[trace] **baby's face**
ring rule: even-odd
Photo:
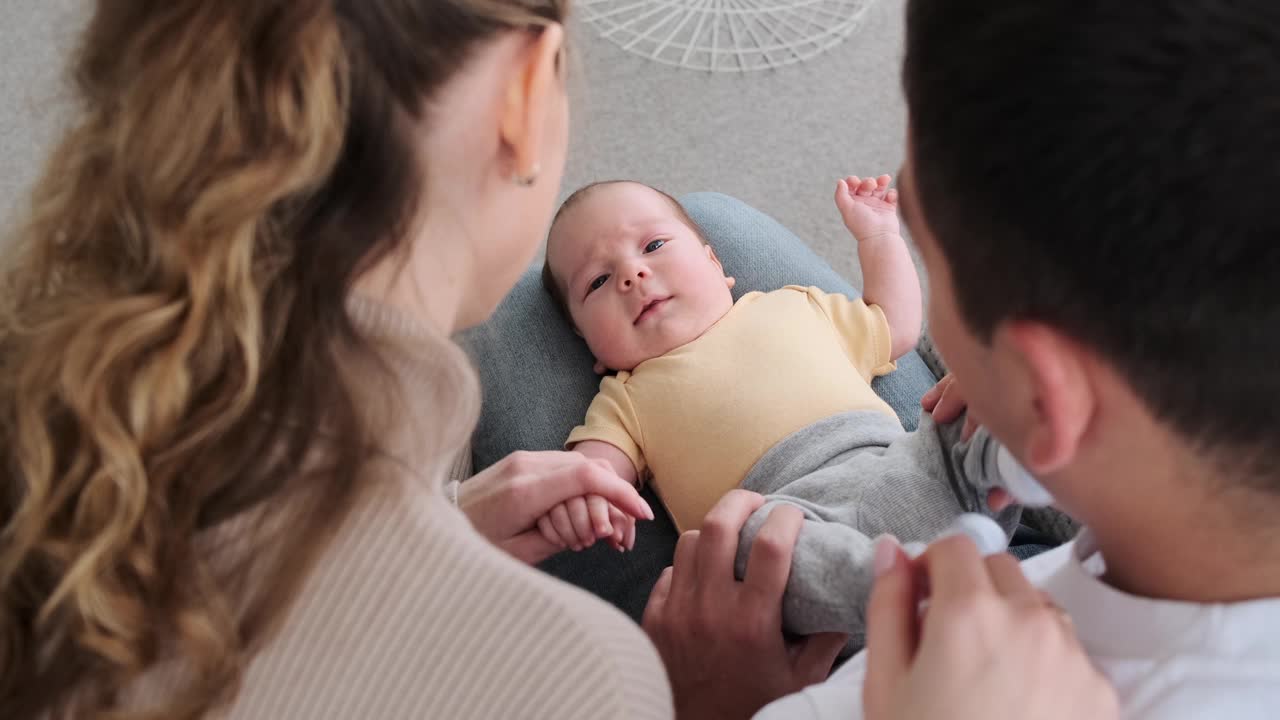
[[[645,186],[628,182],[597,187],[567,210],[554,225],[548,244],[548,262],[563,292],[574,323],[598,361],[611,370],[627,370],[696,339],[729,311],[734,304],[729,289],[732,285],[710,247],[703,245],[697,234],[680,219],[665,197]]]

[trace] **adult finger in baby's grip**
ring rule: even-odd
[[[797,508],[783,503],[773,508],[752,543],[744,579],[745,584],[757,591],[758,595],[770,602],[780,602],[788,580],[793,552],[804,521],[804,514]]]
[[[653,511],[635,488],[620,477],[612,470],[590,461],[584,461],[563,478],[561,490],[565,492],[565,497],[577,495],[597,494],[623,511],[634,517],[649,520],[655,519]]]
[[[549,543],[538,531],[530,530],[505,541],[500,544],[505,551],[514,557],[530,565],[534,565],[564,549],[559,543]]]

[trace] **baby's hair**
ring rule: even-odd
[[[548,257],[544,262],[541,277],[544,288],[552,299],[557,309],[569,323],[573,324],[563,289],[551,269],[549,262],[549,242],[555,227],[567,210],[576,204],[597,188],[604,186],[627,183],[647,187],[665,198],[681,221],[694,232],[703,245],[710,245],[700,226],[690,217],[685,209],[676,198],[662,190],[637,181],[625,180],[608,180],[591,183],[576,190],[564,201],[555,214],[548,237]]]

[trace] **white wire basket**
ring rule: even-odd
[[[808,60],[840,43],[853,32],[874,0],[578,0],[576,7],[584,19],[603,36],[629,52],[668,65],[714,72],[745,72],[772,69]]]

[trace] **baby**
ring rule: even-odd
[[[893,361],[914,347],[921,328],[922,304],[919,280],[898,223],[895,191],[887,174],[874,179],[847,178],[838,182],[836,204],[857,245],[865,282],[862,300],[798,286],[746,294],[735,303],[730,292],[734,284],[699,229],[671,196],[634,181],[601,183],[578,190],[560,208],[549,235],[543,282],[596,357],[596,371],[606,375],[583,423],[570,434],[566,447],[606,463],[633,484],[646,475],[680,531],[697,528],[707,511],[729,490],[739,486],[765,494],[768,501],[744,528],[738,571],[744,571],[747,548],[769,511],[781,501],[799,506],[806,515],[784,604],[784,621],[791,632],[849,631],[861,645],[862,601],[871,576],[852,567],[870,558],[870,538],[887,531],[904,540],[931,540],[963,512],[995,514],[986,503],[987,492],[996,484],[996,447],[983,432],[971,443],[923,418],[920,432],[906,435],[891,408],[871,390],[870,379],[894,370]],[[559,506],[538,522],[547,540],[576,550],[603,536],[621,550],[633,543],[635,521],[590,495]],[[1002,513],[1004,530],[1011,530],[1017,516]]]

